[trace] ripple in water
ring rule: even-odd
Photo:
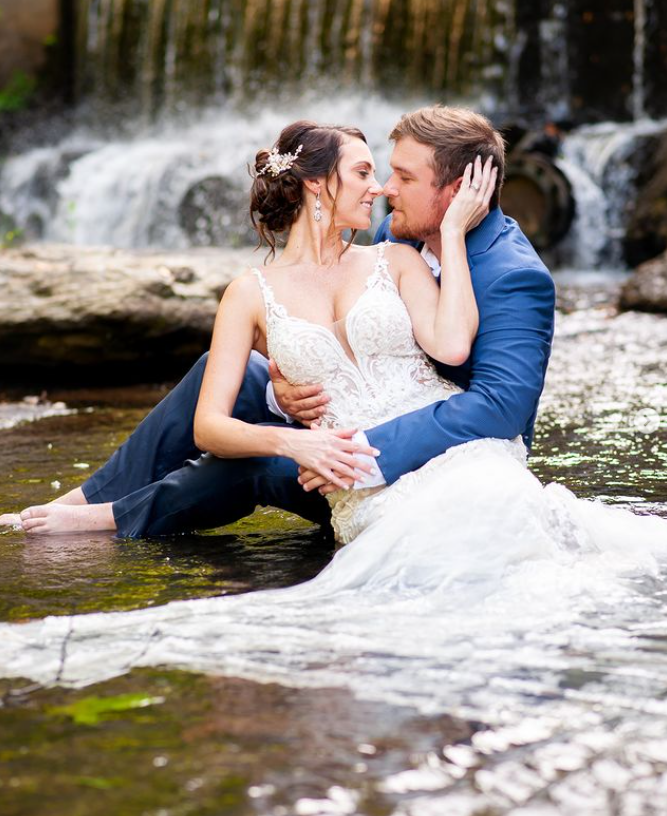
[[[476,813],[538,815],[661,814],[667,797],[667,542],[649,549],[642,540],[627,540],[624,547],[588,551],[548,548],[522,540],[495,552],[492,535],[480,550],[468,551],[445,537],[436,553],[423,541],[388,581],[378,578],[385,564],[378,560],[376,574],[359,581],[339,581],[339,564],[355,560],[354,544],[340,552],[333,565],[312,583],[293,588],[233,597],[177,602],[153,610],[58,617],[0,628],[0,665],[5,676],[28,677],[43,683],[82,686],[121,674],[133,667],[163,665],[301,687],[344,687],[360,698],[408,706],[428,715],[443,712],[478,724],[471,739],[425,756],[417,767],[386,776],[379,789],[399,796],[395,816],[471,816]],[[585,496],[604,494],[610,502],[665,512],[664,448],[667,408],[664,369],[667,322],[653,315],[614,315],[595,305],[560,317],[552,370],[543,403],[542,455],[532,467],[544,479],[567,476],[567,461],[576,462],[576,491]],[[355,813],[354,791],[332,790],[328,800],[296,802],[298,813]],[[613,468],[615,446],[623,467]]]

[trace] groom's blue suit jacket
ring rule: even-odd
[[[469,358],[463,366],[453,367],[436,363],[439,373],[466,389],[463,393],[397,418],[366,432],[370,443],[381,451],[377,461],[388,484],[455,445],[486,437],[511,439],[521,434],[528,448],[531,444],[538,403],[543,387],[553,337],[555,290],[551,275],[515,221],[496,208],[466,238],[468,260],[479,313],[479,329]],[[374,241],[398,241],[391,233],[391,216],[387,216],[377,233]]]

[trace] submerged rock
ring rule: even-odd
[[[667,313],[667,251],[661,255],[640,265],[626,282],[621,291],[619,307],[626,310],[634,309],[643,311]]]
[[[34,245],[0,252],[0,368],[9,376],[23,368],[84,367],[92,371],[107,366],[149,369],[153,373],[181,369],[207,348],[219,299],[226,286],[252,259],[251,251],[211,249],[166,253],[57,245]]]

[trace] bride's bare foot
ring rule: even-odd
[[[111,503],[101,504],[70,505],[53,502],[49,504],[30,507],[20,513],[20,523],[26,532],[32,534],[57,534],[77,532],[100,531],[112,531],[116,529]]]
[[[21,519],[19,514],[9,513],[11,514],[4,514],[0,515],[0,527],[7,526],[21,526]]]

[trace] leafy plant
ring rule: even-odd
[[[96,696],[85,697],[69,705],[52,708],[51,713],[70,717],[77,725],[95,725],[118,713],[164,703],[164,697],[152,697],[142,693],[128,693],[114,696],[101,698]]]
[[[0,233],[0,249],[6,249],[20,244],[23,236],[23,230],[19,228],[12,228]]]
[[[26,107],[36,88],[37,83],[35,77],[20,70],[14,71],[5,87],[0,90],[0,112],[10,112],[22,110]]]

